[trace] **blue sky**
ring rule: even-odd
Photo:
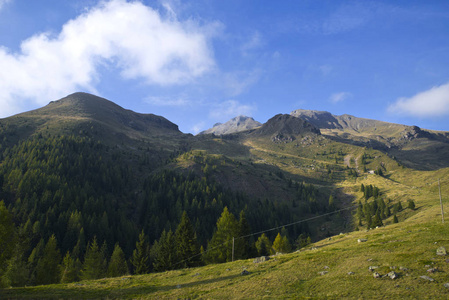
[[[103,1],[83,0],[75,1],[47,0],[0,0],[0,118],[37,108],[76,91],[84,91],[99,95],[135,112],[159,114],[179,125],[181,131],[194,134],[241,114],[251,116],[262,123],[278,113],[288,113],[298,108],[328,111],[336,115],[345,114],[432,129],[449,131],[449,1],[337,1],[207,0],[185,1],[176,0],[132,1],[119,0]]]

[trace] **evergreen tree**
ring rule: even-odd
[[[330,195],[329,198],[328,207],[330,212],[331,211],[335,210],[335,205],[333,195]]]
[[[8,261],[6,269],[1,279],[2,286],[7,287],[13,286],[11,287],[23,286],[27,283],[29,272],[27,265],[24,260],[23,255],[23,249],[20,244],[21,243],[16,243],[12,256]]]
[[[408,200],[408,208],[412,210],[415,210],[415,204],[413,200]]]
[[[232,260],[232,240],[234,237],[238,237],[238,224],[233,214],[229,212],[226,206],[217,222],[216,230],[208,246],[208,250],[207,256],[209,262],[218,263],[226,262]]]
[[[81,264],[78,259],[73,259],[68,250],[62,261],[61,270],[61,283],[66,283],[75,282],[80,280]]]
[[[28,268],[30,271],[30,276],[29,283],[33,285],[36,284],[36,274],[38,261],[44,256],[45,245],[45,241],[42,237],[36,246],[32,251],[29,257],[28,258]]]
[[[398,219],[396,215],[397,214],[394,214],[393,223],[398,223]]]
[[[286,236],[282,236],[279,232],[273,243],[272,247],[275,253],[287,253],[291,251],[291,246]]]
[[[145,274],[149,272],[150,271],[149,264],[149,246],[146,235],[145,234],[143,229],[139,235],[139,239],[136,243],[136,247],[133,253],[131,260],[131,262],[134,268],[134,274]]]
[[[84,257],[85,257],[82,271],[81,276],[83,280],[98,279],[104,277],[105,273],[105,259],[102,252],[98,246],[96,237],[94,237],[92,242],[88,246]]]
[[[258,255],[263,256],[267,256],[271,254],[272,250],[272,246],[271,242],[264,232],[258,239],[255,244],[256,248],[258,252]]]
[[[164,230],[159,240],[154,244],[152,248],[153,264],[154,270],[159,272],[162,271],[170,270],[174,269],[180,265],[174,265],[178,262],[177,257],[176,243],[175,236],[171,230],[167,232]]]
[[[244,211],[243,209],[240,213],[239,218],[238,229],[238,233],[237,235],[239,238],[235,240],[235,259],[242,259],[249,258],[251,254],[250,235],[251,231],[250,226],[246,218],[246,216]]]
[[[301,233],[298,237],[296,241],[295,242],[296,249],[298,250],[310,244],[311,243],[311,239],[310,236],[303,233]]]
[[[36,269],[36,283],[45,285],[46,284],[56,283],[60,282],[60,269],[59,265],[61,260],[61,255],[57,245],[56,237],[53,234],[49,239],[45,247],[43,257],[39,259]]]
[[[191,223],[186,211],[184,211],[181,218],[181,221],[178,226],[175,233],[175,241],[177,253],[177,260],[181,262],[177,267],[181,268],[186,267],[199,266],[201,258],[198,254],[199,254],[199,246],[197,241],[196,234]]]
[[[124,252],[123,251],[120,247],[118,243],[116,243],[110,260],[107,273],[109,277],[116,277],[126,275],[130,272],[129,271]]]
[[[372,221],[372,223],[370,227],[373,228],[379,227],[384,225],[383,224],[382,219],[381,219],[379,210],[378,210],[375,215],[375,216]]]
[[[15,241],[15,228],[12,219],[11,215],[5,205],[3,201],[0,201],[0,275],[4,269],[5,262],[11,257],[14,249]]]

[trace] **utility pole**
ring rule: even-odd
[[[233,236],[232,245],[232,263],[234,260],[234,249],[235,239]]]
[[[442,223],[444,223],[444,213],[442,201],[441,188],[440,183],[440,179],[438,179],[439,194],[440,202],[441,209],[442,219]]]

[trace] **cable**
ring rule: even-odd
[[[331,212],[323,214],[306,219],[286,224],[261,231],[253,233],[247,235],[234,238],[234,240],[245,238],[252,236],[257,235],[286,227],[292,226],[300,223],[309,221],[320,218],[325,216],[334,214],[343,211],[357,208],[360,205],[355,205],[350,206]],[[184,262],[208,252],[216,249],[232,241],[233,240],[227,240],[221,244],[212,248],[208,249],[205,251],[201,253],[197,254],[178,262],[171,265],[173,267]]]

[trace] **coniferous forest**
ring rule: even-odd
[[[275,202],[251,197],[241,192],[232,191],[220,185],[211,177],[192,172],[183,175],[172,170],[162,169],[145,172],[137,170],[122,150],[87,137],[71,135],[37,135],[13,144],[7,142],[6,136],[0,146],[0,273],[2,286],[16,286],[45,284],[153,272],[230,261],[232,257],[230,241],[235,238],[235,259],[246,258],[278,252],[285,252],[311,242],[307,222],[258,236],[252,236],[251,233],[286,224],[312,214],[323,213],[334,208],[328,203],[329,195],[317,190],[313,185],[296,182],[289,183],[296,192],[296,199],[302,203],[300,208],[292,209],[287,202]]]

